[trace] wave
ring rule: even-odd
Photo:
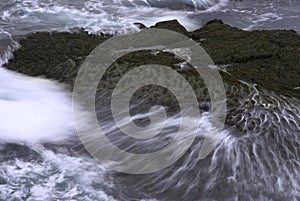
[[[246,94],[243,98],[239,100],[237,107],[233,107],[228,109],[227,124],[221,142],[209,157],[203,160],[198,159],[198,152],[201,147],[201,135],[195,141],[190,150],[179,160],[171,166],[160,171],[151,174],[129,178],[122,174],[116,181],[128,186],[128,190],[135,189],[142,192],[146,192],[154,196],[159,192],[170,200],[283,200],[299,200],[300,194],[299,176],[300,172],[299,153],[300,138],[299,137],[300,121],[299,100],[287,97],[266,91],[259,91],[254,85],[241,81],[239,86],[233,86],[230,90],[230,95],[236,96]],[[139,149],[132,145],[130,151]],[[237,100],[229,99],[229,103]],[[140,149],[146,146],[142,145]]]
[[[4,28],[14,35],[24,35],[32,32],[39,31],[68,30],[79,27],[83,28],[91,33],[119,33],[137,30],[137,27],[133,24],[137,22],[150,26],[160,21],[176,19],[184,25],[189,31],[199,27],[199,23],[191,18],[197,12],[209,12],[218,9],[222,6],[226,6],[227,0],[168,0],[164,1],[156,0],[106,0],[70,1],[44,1],[40,0],[22,1],[17,1],[10,1],[2,5],[2,10],[0,10],[1,21]]]
[[[33,78],[14,73],[1,68],[0,69],[0,119],[1,123],[0,132],[0,143],[26,143],[49,142],[53,142],[60,143],[68,139],[70,136],[75,134],[75,128],[73,124],[72,109],[72,104],[70,96],[63,88],[56,83],[51,81],[39,78]]]
[[[0,151],[6,156],[1,155],[0,174],[1,185],[0,186],[0,199],[9,201],[26,199],[31,200],[79,200],[92,201],[96,200],[107,201],[116,201],[111,194],[113,191],[114,185],[109,176],[105,167],[92,158],[83,155],[79,155],[71,150],[61,147],[58,149],[52,148],[52,150],[41,147],[32,147],[8,144],[0,146]]]
[[[108,193],[110,188],[118,189],[102,176],[107,173],[103,166],[93,159],[82,155],[75,157],[76,153],[65,152],[64,148],[60,146],[60,151],[53,151],[39,147],[29,147],[33,150],[37,150],[37,157],[30,161],[25,161],[30,158],[30,154],[24,159],[20,157],[2,162],[0,166],[0,179],[4,181],[5,185],[1,185],[0,190],[3,194],[0,198],[5,200],[22,199],[20,195],[25,195],[32,199],[58,199],[113,200],[118,196],[128,200],[128,196],[134,197],[133,189],[142,195],[146,192],[155,197],[158,191],[169,199],[176,200],[195,200],[200,198],[204,200],[222,200],[226,199],[235,200],[267,200],[271,199],[292,200],[298,200],[300,196],[299,175],[299,152],[300,104],[299,100],[282,96],[266,91],[259,91],[256,87],[240,80],[240,85],[230,88],[229,101],[235,101],[241,94],[248,93],[236,106],[228,109],[227,127],[221,142],[208,159],[203,160],[197,159],[202,139],[206,135],[207,117],[204,113],[200,121],[201,128],[195,143],[181,159],[172,166],[158,172],[141,177],[131,177],[118,175],[116,183],[120,182],[121,189],[112,196]],[[40,78],[33,78],[20,75],[0,68],[0,119],[1,123],[0,132],[1,152],[6,153],[16,152],[23,153],[24,149],[20,149],[14,145],[7,145],[3,143],[31,144],[48,143],[65,143],[76,138],[71,99],[70,94],[58,83]],[[151,1],[130,1],[118,7],[102,1],[86,1],[79,10],[75,1],[66,6],[63,1],[45,4],[38,0],[21,2],[3,13],[2,19],[13,21],[14,25],[19,24],[18,35],[36,30],[62,29],[62,23],[67,30],[75,27],[82,26],[91,32],[117,32],[137,29],[132,24],[139,21],[149,26],[156,22],[174,17],[178,18],[178,14],[191,12],[166,9],[164,5],[148,5]],[[143,150],[146,154],[151,147],[154,151],[162,147],[156,142],[168,142],[172,137],[174,126],[182,120],[175,116],[168,121],[167,130],[164,136],[144,142],[134,142],[128,148],[128,138],[117,136],[119,133],[108,122],[105,126],[112,136],[112,141],[119,146],[127,147],[128,151],[137,152]],[[3,64],[11,57],[11,50],[18,47],[17,43],[12,40],[9,33],[2,29],[3,38],[10,43],[1,47]],[[193,119],[182,119],[192,125],[200,123]],[[82,130],[86,129],[86,117],[83,113]],[[210,10],[221,4],[209,4],[206,10]],[[140,114],[132,117],[134,119],[148,118]],[[128,10],[129,3],[141,4],[132,6],[133,10]],[[33,28],[31,20],[36,20],[38,26]],[[106,108],[100,108],[97,112],[102,113]],[[192,5],[193,1],[185,1]],[[213,1],[197,1],[210,3]],[[182,21],[188,19],[183,16]],[[115,12],[114,16],[109,14]]]

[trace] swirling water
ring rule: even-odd
[[[208,123],[207,113],[201,114],[199,138],[179,161],[167,168],[147,175],[128,175],[109,171],[104,164],[99,163],[83,150],[75,131],[75,127],[73,123],[71,95],[61,84],[40,78],[32,78],[10,72],[0,68],[0,144],[0,200],[156,200],[300,200],[300,194],[300,108],[300,101],[267,91],[259,91],[255,86],[241,81],[239,86],[232,86],[228,101],[234,101],[238,95],[241,101],[236,107],[228,108],[229,119],[224,130],[222,141],[209,157],[203,160],[198,159],[201,139]],[[12,55],[12,51],[20,46],[14,38],[37,31],[68,30],[78,27],[82,27],[92,33],[121,33],[138,29],[132,23],[139,22],[149,26],[163,20],[178,19],[189,30],[197,28],[210,19],[221,18],[226,22],[244,29],[286,28],[300,30],[298,12],[300,5],[296,0],[284,1],[255,1],[245,0],[241,2],[221,0],[178,0],[174,1],[144,0],[90,0],[58,1],[46,0],[11,0],[0,2],[1,23],[0,34],[0,46],[1,64],[5,63]],[[158,148],[157,141],[168,141],[172,134],[169,129],[163,138],[144,142]],[[138,143],[131,145],[131,151],[136,151],[145,144]],[[113,139],[121,146],[126,146],[126,138]],[[169,123],[171,127],[181,121],[176,115]],[[97,112],[101,113],[108,108],[99,107]],[[83,115],[82,129],[85,129],[86,122]],[[197,124],[199,120],[182,119]],[[117,131],[111,130],[112,135]]]

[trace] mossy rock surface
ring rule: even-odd
[[[229,65],[226,69],[227,73],[220,71],[225,83],[232,85],[238,84],[237,80],[241,80],[258,85],[258,87],[284,95],[293,97],[300,98],[300,93],[298,88],[300,84],[300,36],[293,30],[244,31],[226,24],[219,20],[215,20],[208,23],[201,28],[189,33],[188,31],[175,20],[157,23],[154,27],[168,29],[182,33],[190,37],[201,45],[207,52],[217,65]],[[55,32],[51,33],[35,33],[27,36],[20,41],[21,47],[14,52],[14,56],[6,66],[8,69],[32,76],[44,76],[68,84],[72,87],[79,68],[86,57],[92,50],[104,41],[112,36],[99,36],[80,31],[75,33],[59,33]],[[150,51],[139,51],[127,55],[121,58],[114,64],[106,74],[99,90],[112,89],[114,85],[122,75],[124,73],[135,67],[145,64],[158,64],[170,66],[188,79],[196,90],[200,87],[199,95],[200,99],[205,99],[200,92],[203,88],[203,84],[202,80],[192,68],[181,69],[178,65],[182,60],[169,53],[162,53],[154,54]]]
[[[238,79],[246,81],[258,85],[258,86],[287,96],[300,97],[300,91],[296,89],[300,84],[300,37],[294,30],[277,30],[245,31],[232,27],[219,20],[215,20],[208,23],[203,27],[190,33],[190,36],[195,40],[205,49],[217,65],[230,64],[231,66],[227,68],[228,72]]]

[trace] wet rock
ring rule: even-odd
[[[299,94],[293,88],[300,85],[300,37],[294,30],[278,30],[244,31],[230,26],[219,20],[215,20],[208,23],[203,27],[190,33],[190,36],[202,46],[212,58],[216,64],[220,65],[225,64],[230,64],[231,66],[227,68],[228,72],[237,79],[243,80],[250,83],[256,84],[260,87],[285,95],[299,98]]]
[[[153,26],[149,28],[155,28],[166,29],[178,32],[179,33],[187,35],[186,34],[188,33],[186,29],[176,20],[172,20],[170,21],[159,22],[157,23]]]
[[[47,78],[57,80],[67,84],[73,84],[79,67],[81,63],[85,58],[95,47],[108,38],[108,36],[101,36],[91,35],[82,31],[78,31],[72,34],[65,32],[60,33],[58,32],[48,33],[44,32],[40,33],[35,33],[27,36],[20,41],[21,48],[14,52],[14,58],[9,61],[6,68],[31,76],[44,76]]]
[[[138,22],[137,22],[133,24],[138,27],[140,29],[148,28],[143,24]]]
[[[226,24],[219,20],[214,20],[208,23],[201,28],[189,33],[176,20],[157,23],[154,27],[173,30],[187,35],[200,44],[208,53],[217,65],[229,65],[226,69],[226,73],[220,71],[226,86],[238,85],[240,80],[255,84],[260,88],[275,92],[279,94],[300,98],[300,93],[297,89],[300,85],[300,37],[295,31],[287,30],[244,31]],[[54,79],[72,86],[79,67],[89,53],[98,45],[110,37],[102,35],[101,36],[91,35],[81,30],[74,33],[37,33],[27,36],[20,41],[21,47],[14,52],[14,58],[9,61],[6,68],[22,73],[33,76],[44,76],[48,78]],[[99,88],[101,90],[111,90],[124,73],[135,67],[145,64],[158,64],[170,66],[181,74],[190,81],[193,87],[199,94],[199,99],[206,100],[207,96],[201,95],[204,89],[203,83],[201,79],[193,69],[189,67],[182,69],[177,65],[182,61],[171,54],[162,52],[156,53],[149,51],[139,51],[127,55],[119,59],[111,67],[104,76],[104,81]]]

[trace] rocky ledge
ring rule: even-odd
[[[219,20],[215,20],[192,32],[189,32],[175,20],[157,23],[154,27],[173,30],[188,36],[200,44],[207,51],[217,66],[226,66],[226,70],[220,72],[225,82],[230,85],[235,84],[238,80],[242,80],[248,83],[256,84],[259,89],[290,97],[300,98],[300,37],[294,30],[273,30],[251,31],[244,31],[226,24]],[[80,30],[73,33],[60,32],[44,33],[46,32],[32,34],[25,37],[20,41],[21,47],[14,52],[14,58],[10,59],[6,67],[11,70],[32,76],[44,76],[51,79],[54,79],[72,86],[79,67],[89,53],[97,46],[111,36],[105,35],[92,35]],[[178,65],[181,61],[172,54],[162,53],[154,54],[148,51],[139,51],[127,55],[118,60],[118,68],[112,66],[111,70],[107,73],[100,89],[112,89],[120,76],[131,68],[144,64],[159,64],[171,66],[188,79],[194,80],[190,77],[194,74],[191,68],[181,69]],[[202,87],[202,84],[195,82],[193,88]]]

